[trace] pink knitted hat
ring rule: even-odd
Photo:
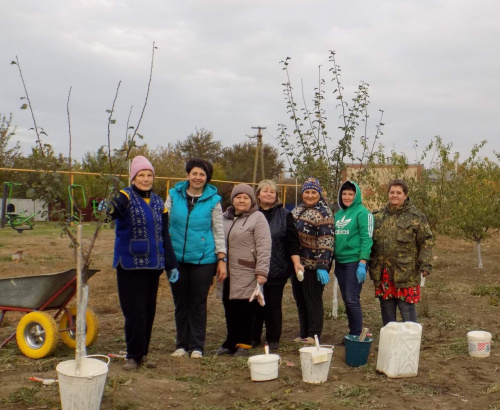
[[[135,177],[137,173],[143,170],[148,170],[152,171],[154,177],[155,173],[155,172],[153,167],[149,160],[145,157],[143,156],[136,156],[132,161],[130,169],[130,178],[131,182]]]

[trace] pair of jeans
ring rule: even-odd
[[[339,286],[345,306],[347,315],[350,335],[360,335],[362,331],[362,312],[360,300],[360,296],[362,288],[362,284],[358,283],[356,272],[360,261],[347,263],[335,263],[335,274],[337,278]]]
[[[207,300],[210,287],[212,285],[214,276],[216,271],[216,264],[203,264],[199,265],[184,263],[179,263],[179,279],[174,283],[170,284],[175,306],[175,318],[177,334],[176,345],[176,349],[182,348],[187,351],[197,350],[203,352],[206,334],[207,312]]]
[[[397,321],[397,313],[396,308],[399,308],[400,313],[402,317],[403,323],[408,321],[417,323],[417,316],[415,304],[406,302],[400,299],[395,298],[385,299],[379,298],[380,302],[382,319],[384,326],[391,322]]]

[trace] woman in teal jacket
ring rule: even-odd
[[[366,278],[366,266],[369,259],[372,245],[373,223],[373,215],[362,205],[362,195],[359,187],[354,181],[345,181],[339,190],[338,201],[340,208],[335,215],[335,274],[337,278],[347,313],[350,335],[360,335],[362,328],[362,313],[360,301],[360,296],[362,285]]]
[[[187,180],[176,184],[174,188],[169,190],[169,195],[165,204],[170,213],[169,231],[176,258],[179,263],[179,279],[174,283],[170,283],[175,305],[175,317],[177,333],[176,349],[171,355],[175,357],[184,357],[191,351],[191,358],[202,359],[205,340],[207,313],[207,296],[215,274],[221,283],[226,277],[226,251],[220,200],[216,187],[209,184],[214,169],[208,161],[196,158],[189,160],[186,164]]]

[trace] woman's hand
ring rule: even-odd
[[[361,284],[365,282],[367,269],[366,268],[366,261],[360,261],[356,272],[357,279],[359,284]]]
[[[256,277],[258,284],[263,285],[267,282],[267,277],[260,275],[256,275]]]
[[[429,274],[427,271],[423,270],[422,269],[421,273],[424,278],[428,276]]]
[[[176,283],[179,277],[179,273],[178,269],[175,268],[166,272],[168,279],[170,283]]]
[[[318,281],[323,285],[324,285],[328,284],[329,280],[329,273],[327,270],[323,269],[317,269],[316,272]]]
[[[294,263],[294,269],[296,274],[300,271],[304,272],[305,270],[304,266],[300,263],[300,259],[298,262]]]
[[[217,280],[218,282],[222,282],[226,279],[227,275],[227,267],[226,262],[222,261],[219,261],[217,264],[216,272]]]

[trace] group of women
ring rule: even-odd
[[[209,162],[201,159],[191,159],[186,164],[187,179],[177,184],[169,192],[165,203],[153,192],[154,168],[144,156],[136,156],[132,162],[130,172],[131,186],[123,189],[110,205],[110,216],[116,220],[116,236],[113,266],[117,271],[118,293],[125,320],[125,336],[127,347],[127,360],[124,368],[130,370],[155,364],[146,360],[156,308],[156,298],[160,274],[165,269],[175,304],[176,346],[173,357],[203,358],[207,318],[207,299],[214,277],[220,282],[227,329],[226,338],[215,354],[220,355],[247,356],[251,348],[266,340],[272,352],[279,349],[282,327],[282,301],[285,284],[291,276],[292,292],[297,306],[300,330],[296,342],[314,343],[314,335],[320,337],[323,329],[323,289],[330,279],[329,271],[335,259],[335,272],[346,308],[350,334],[358,335],[362,332],[361,289],[368,269],[380,302],[383,322],[395,321],[397,306],[404,320],[416,321],[415,303],[420,299],[420,277],[431,272],[432,235],[425,217],[408,199],[408,187],[403,180],[394,180],[389,184],[387,205],[372,214],[363,206],[360,188],[352,181],[343,182],[338,195],[339,210],[334,216],[323,195],[318,179],[308,178],[302,186],[302,202],[291,213],[279,203],[277,184],[271,180],[263,180],[255,190],[247,184],[238,184],[232,189],[229,206],[224,213],[216,187],[210,184],[213,168]],[[264,326],[267,334],[262,338]]]

